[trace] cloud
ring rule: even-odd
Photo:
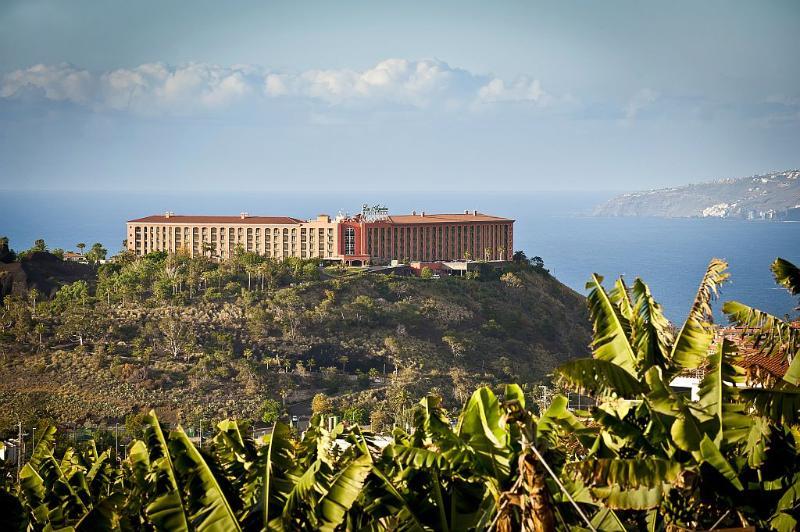
[[[5,75],[0,86],[0,97],[9,98],[21,93],[28,92],[40,95],[47,99],[57,101],[70,101],[81,104],[88,103],[94,93],[97,80],[88,71],[77,69],[67,64],[48,66],[39,64],[24,70],[17,70]]]
[[[640,111],[654,103],[660,97],[659,93],[649,88],[645,88],[638,91],[628,102],[625,109],[625,120],[628,122],[635,120]]]
[[[538,102],[543,103],[547,96],[543,90],[539,81],[530,79],[523,77],[510,84],[506,84],[504,80],[497,78],[493,79],[479,90],[479,96],[481,100],[487,103],[502,102]]]
[[[411,61],[403,59],[388,59],[364,71],[344,70],[312,70],[296,74],[270,74],[266,76],[265,91],[268,96],[306,98],[321,101],[331,105],[373,105],[392,104],[423,108],[439,105],[451,106],[468,103],[477,97],[483,78],[465,70],[451,67],[446,63],[436,60]]]
[[[192,63],[175,67],[160,63],[148,63],[135,67],[95,73],[68,64],[32,66],[0,76],[0,99],[39,98],[85,106],[99,111],[113,110],[147,114],[171,113],[179,114],[226,109],[241,104],[250,105],[290,98],[327,106],[372,108],[382,106],[403,106],[420,109],[439,108],[446,110],[464,108],[477,104],[512,102],[544,104],[549,100],[539,81],[525,77],[510,81],[453,67],[442,61],[433,59],[412,60],[388,59],[364,70],[341,69],[313,70],[298,72],[277,72],[253,65],[222,66],[204,63]]]

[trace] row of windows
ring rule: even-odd
[[[149,227],[135,226],[132,235],[135,251],[142,253],[153,250],[176,249],[193,242],[192,250],[197,253],[205,252],[206,248],[202,243],[210,244],[213,251],[219,250],[223,256],[228,255],[238,245],[242,245],[246,251],[263,252],[269,256],[274,241],[276,257],[282,244],[284,255],[288,255],[290,241],[293,255],[297,255],[298,228],[263,228],[259,228],[191,227]],[[333,228],[300,228],[300,257],[314,257],[314,247],[316,242],[318,256],[332,255],[334,242]]]
[[[419,227],[373,227],[367,229],[367,252],[370,256],[384,261],[392,259],[407,258],[414,260],[455,260],[465,258],[493,260],[506,258],[509,249],[510,229],[509,224],[494,224],[490,225],[454,225]]]

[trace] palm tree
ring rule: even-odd
[[[39,290],[34,287],[30,289],[28,293],[28,297],[31,303],[31,312],[32,316],[36,316],[36,308],[37,300],[40,295]]]
[[[76,246],[79,250],[79,252],[82,256],[83,255],[83,251],[86,247],[86,245],[84,242],[80,242],[76,244]]]

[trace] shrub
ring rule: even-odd
[[[268,424],[272,424],[280,418],[282,411],[281,403],[273,399],[266,399],[260,406],[258,414],[259,419]]]

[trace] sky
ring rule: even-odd
[[[501,2],[443,1],[239,1],[3,0],[0,4],[0,189],[39,190],[99,190],[420,191],[640,190],[800,167],[800,1],[505,1]]]

